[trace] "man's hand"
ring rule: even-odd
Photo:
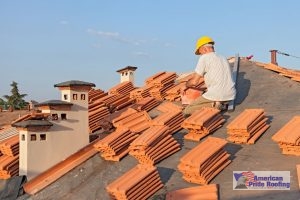
[[[186,87],[191,88],[195,88],[196,85],[197,87],[197,83],[198,85],[201,77],[201,76],[196,73],[195,73],[191,79],[189,79],[186,83]]]

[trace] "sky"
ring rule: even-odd
[[[237,55],[244,56],[254,55],[253,60],[264,62],[270,62],[270,50],[275,49],[288,54],[300,57],[300,44],[299,40],[300,26],[300,1],[290,0],[281,1],[265,0],[240,1],[236,0],[213,0],[209,1],[197,0],[90,0],[83,1],[65,0],[29,0],[25,1],[7,0],[0,0],[0,98],[10,93],[12,80],[17,82],[20,94],[27,94],[26,101],[33,100],[40,102],[52,99],[60,99],[59,89],[54,88],[54,84],[70,80],[78,80],[95,83],[96,87],[105,91],[119,83],[120,77],[116,70],[129,66],[139,67],[135,73],[135,83],[137,87],[143,86],[146,78],[159,72],[166,71],[181,73],[193,71],[199,57],[194,54],[195,43],[200,36],[207,35],[214,39],[216,52],[226,57]],[[289,56],[278,55],[277,60],[280,66],[295,69],[300,69],[300,59]]]

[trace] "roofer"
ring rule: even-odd
[[[226,58],[215,53],[214,48],[215,43],[211,37],[205,36],[199,38],[196,44],[195,55],[201,55],[196,66],[194,74],[192,78],[187,81],[185,88],[181,91],[184,93],[188,88],[192,88],[196,86],[199,82],[201,77],[204,77],[204,81],[207,88],[207,91],[202,94],[203,95],[196,99],[189,105],[185,108],[184,112],[185,116],[189,116],[195,111],[203,107],[215,107],[220,110],[224,110],[229,101],[234,100],[236,93],[235,84],[232,77],[232,70]]]

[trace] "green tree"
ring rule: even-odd
[[[0,99],[0,107],[3,109],[7,109],[7,102],[5,101],[1,98]]]
[[[27,106],[28,103],[23,99],[28,94],[20,94],[19,92],[18,85],[19,84],[14,81],[9,85],[12,87],[11,91],[11,95],[4,95],[3,97],[7,100],[7,104],[13,108],[14,109],[21,109]]]

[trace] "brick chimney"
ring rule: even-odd
[[[277,56],[276,58],[277,54],[277,51],[279,50],[270,50],[271,54],[271,63],[277,65],[278,65],[277,60]]]

